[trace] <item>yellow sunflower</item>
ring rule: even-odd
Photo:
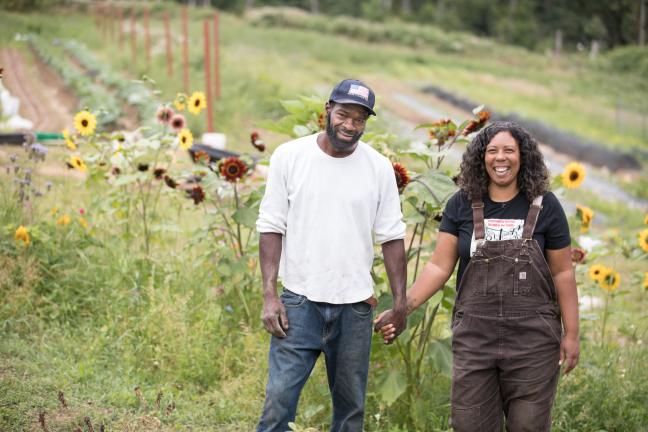
[[[599,281],[599,284],[602,289],[609,292],[615,291],[619,287],[620,283],[620,276],[618,272],[611,268],[606,268],[604,272],[603,272]]]
[[[96,123],[96,118],[93,114],[86,110],[84,110],[76,114],[74,118],[74,124],[75,128],[80,134],[84,136],[88,136],[93,134],[95,130],[97,122]]]
[[[595,264],[591,266],[590,266],[588,271],[588,275],[590,279],[596,282],[599,282],[603,274],[607,268],[604,266],[599,264]]]
[[[583,181],[586,173],[583,165],[576,162],[572,162],[567,165],[565,169],[561,175],[563,185],[567,188],[571,189],[579,187]]]
[[[71,156],[70,160],[68,162],[72,167],[78,169],[79,171],[84,172],[88,169],[85,163],[80,157],[75,155],[76,156]]]
[[[181,130],[178,134],[179,143],[180,147],[184,150],[187,150],[191,148],[193,143],[193,136],[190,130],[185,128]]]
[[[186,95],[183,93],[177,93],[176,97],[174,100],[173,104],[177,111],[184,111],[186,108]]]
[[[50,214],[53,218],[58,212],[58,208],[56,207],[52,207],[50,210]]]
[[[57,219],[56,224],[58,225],[65,226],[69,224],[71,220],[69,215],[67,214],[65,214],[63,215]]]
[[[644,229],[639,233],[638,237],[639,245],[644,252],[648,252],[648,229]]]
[[[17,241],[21,241],[23,242],[25,247],[29,246],[31,239],[30,241],[30,236],[28,231],[27,228],[21,225],[16,230],[14,235],[14,239]]]
[[[593,210],[591,208],[584,206],[578,205],[576,206],[577,212],[577,216],[579,216],[581,220],[581,233],[585,233],[589,230],[594,214]]]
[[[205,109],[207,104],[205,94],[202,92],[194,92],[189,99],[188,104],[188,108],[187,106],[188,111],[197,116],[203,109]]]
[[[66,145],[68,149],[73,151],[77,149],[76,143],[73,141],[69,131],[66,127],[62,132]]]

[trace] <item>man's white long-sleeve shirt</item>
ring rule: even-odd
[[[373,245],[406,237],[394,172],[390,161],[365,143],[360,141],[352,154],[342,158],[331,157],[318,147],[316,134],[294,140],[278,147],[272,155],[265,193],[256,226],[259,233],[278,233],[283,235],[282,252],[279,274],[286,288],[313,301],[340,304],[352,303],[368,299],[373,293],[373,283],[370,273],[374,256]]]

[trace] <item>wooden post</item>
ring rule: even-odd
[[[149,8],[145,6],[144,13],[144,21],[145,43],[146,59],[147,71],[150,71],[151,65],[151,45],[150,41],[149,20]]]
[[[173,67],[172,48],[169,13],[167,9],[164,14],[164,22],[165,34],[166,46],[167,68],[167,74],[170,79],[173,75]]]
[[[220,59],[219,47],[220,43],[219,28],[219,13],[215,12],[213,17],[214,37],[214,99],[220,99],[221,95],[220,74],[220,67],[219,63]]]
[[[205,84],[205,91],[207,103],[207,132],[213,132],[213,111],[211,95],[211,76],[210,69],[211,71],[210,48],[210,31],[209,20],[205,19],[204,22],[204,56]]]
[[[131,8],[131,53],[132,55],[131,66],[136,69],[137,61],[137,42],[136,27],[136,23],[135,8]]]
[[[183,34],[183,75],[184,89],[185,93],[189,93],[189,59],[188,61],[189,53],[189,41],[188,18],[188,13],[187,6],[184,6],[182,10]]]

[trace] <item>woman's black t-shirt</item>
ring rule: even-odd
[[[490,241],[517,239],[521,238],[524,222],[531,204],[522,193],[518,193],[514,198],[506,202],[494,202],[488,196],[484,196],[485,240]],[[458,237],[458,244],[459,266],[457,278],[457,290],[464,271],[470,260],[475,248],[472,212],[471,203],[463,191],[458,191],[448,202],[444,210],[439,230]],[[545,254],[547,249],[555,250],[569,246],[571,242],[568,223],[564,211],[557,198],[552,192],[548,192],[543,198],[542,209],[539,214],[533,236]]]

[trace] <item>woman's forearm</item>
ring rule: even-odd
[[[554,276],[558,299],[559,306],[565,334],[565,337],[569,337],[578,338],[579,330],[579,321],[578,298],[577,289],[573,270],[569,269]]]

